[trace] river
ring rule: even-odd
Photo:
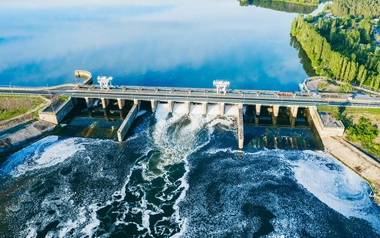
[[[369,196],[370,188],[365,181],[334,158],[311,146],[293,149],[269,147],[262,143],[263,138],[250,137],[242,151],[237,149],[235,116],[203,116],[197,114],[185,115],[178,110],[168,117],[165,106],[159,105],[155,114],[146,113],[138,118],[124,142],[120,143],[110,139],[83,138],[74,136],[50,135],[12,154],[0,167],[0,237],[260,237],[378,237],[380,233],[380,209]],[[96,75],[113,75],[115,85],[129,85],[195,87],[211,87],[214,79],[230,80],[232,89],[266,89],[286,91],[296,91],[300,81],[307,77],[296,51],[290,44],[290,23],[297,14],[250,6],[240,6],[238,1],[231,0],[178,2],[173,0],[151,1],[109,1],[105,4],[100,1],[67,1],[60,3],[41,0],[27,2],[15,1],[4,4],[0,11],[1,21],[0,50],[5,57],[0,58],[0,74],[4,85],[51,85],[76,81],[73,73],[75,69],[86,69]],[[311,131],[302,127],[276,137],[286,141],[304,138]],[[290,136],[297,129],[297,135]]]

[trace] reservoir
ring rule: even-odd
[[[145,113],[137,118],[124,141],[119,143],[112,139],[84,138],[85,133],[78,131],[83,124],[92,123],[106,114],[115,119],[118,113],[99,111],[84,119],[74,119],[67,134],[61,131],[46,137],[12,154],[0,167],[0,237],[284,237],[378,237],[380,233],[379,208],[368,195],[371,189],[363,179],[334,158],[321,152],[319,146],[311,140],[301,144],[302,138],[311,138],[308,128],[255,127],[248,116],[246,122],[249,141],[243,150],[238,150],[236,142],[236,117],[186,115],[178,112],[168,116],[166,108],[158,106],[155,113]],[[287,92],[298,91],[298,84],[307,77],[308,64],[291,45],[290,30],[291,21],[297,16],[293,6],[288,12],[253,6],[246,6],[235,0],[180,1],[169,0],[117,1],[74,1],[56,2],[33,0],[26,3],[17,0],[2,4],[0,11],[0,74],[3,85],[42,86],[76,82],[73,72],[77,69],[90,70],[94,76],[109,75],[114,77],[113,84],[172,87],[211,87],[214,79],[230,80],[232,89],[280,90]],[[295,137],[301,146],[296,148],[278,147],[274,144],[287,144]],[[111,121],[98,123],[102,127],[113,127]]]

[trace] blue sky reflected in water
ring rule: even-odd
[[[76,81],[74,74],[74,69],[85,69],[91,71],[95,77],[99,75],[113,75],[113,85],[144,85],[190,87],[212,87],[213,79],[226,79],[231,81],[231,88],[264,89],[291,91],[297,90],[298,85],[306,76],[295,49],[289,45],[290,41],[289,31],[292,19],[297,15],[254,7],[240,7],[239,2],[234,0],[186,1],[165,0],[159,1],[108,1],[104,3],[97,1],[66,2],[32,1],[25,2],[16,0],[9,3],[1,1],[0,20],[0,69],[1,85],[51,85]]]

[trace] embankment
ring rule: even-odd
[[[362,152],[339,137],[323,137],[322,139],[326,149],[330,152],[329,153],[335,157],[358,174],[362,177],[367,180],[373,189],[375,202],[380,206],[380,164]]]
[[[51,123],[42,121],[37,121],[30,124],[26,124],[19,129],[15,131],[9,130],[9,132],[5,131],[5,133],[0,136],[0,155],[5,155],[19,149],[27,144],[32,142],[44,136],[51,131],[52,131],[55,125]],[[3,156],[0,156],[0,163],[1,161]]]

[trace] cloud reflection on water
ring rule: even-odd
[[[1,1],[0,17],[7,20],[0,22],[0,50],[5,57],[0,57],[0,74],[4,76],[2,84],[41,85],[74,82],[73,71],[80,68],[90,70],[96,75],[100,74],[113,75],[115,84],[156,85],[206,87],[211,86],[211,81],[216,78],[225,78],[232,81],[233,88],[252,88],[251,84],[257,80],[271,79],[271,83],[260,85],[272,89],[281,84],[290,84],[292,89],[306,76],[298,60],[297,53],[289,44],[289,33],[290,23],[295,15],[253,7],[240,7],[236,1],[228,0],[207,2],[199,0],[185,2],[171,1],[126,1],[107,1],[107,5],[100,1],[62,2],[30,1],[25,5],[21,0],[8,3]],[[278,81],[274,86],[273,81]]]

